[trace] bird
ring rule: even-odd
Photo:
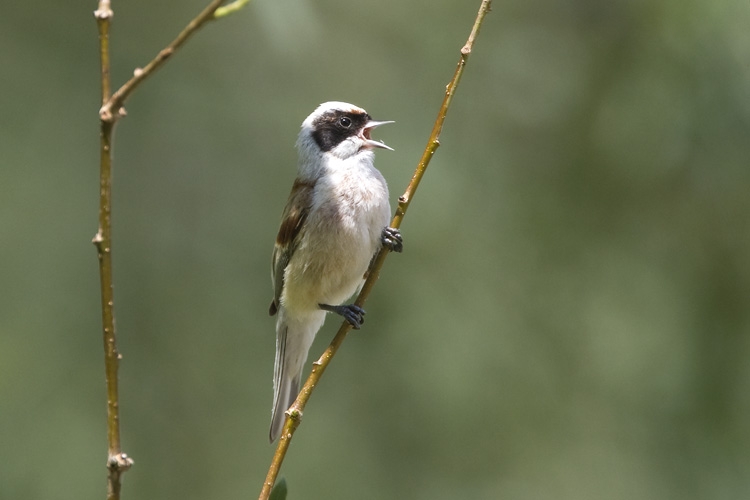
[[[332,313],[340,315],[356,329],[360,328],[364,320],[365,311],[357,305],[343,303],[362,287],[372,259],[382,247],[395,252],[402,252],[403,240],[399,230],[389,226],[391,212],[387,184],[381,173],[374,167],[374,149],[393,149],[371,138],[371,130],[393,121],[376,121],[362,108],[345,102],[331,101],[319,105],[302,123],[296,144],[298,155],[297,175],[283,213],[272,256],[272,279],[274,295],[269,310],[271,316],[276,315],[276,349],[273,380],[274,394],[269,439],[272,444],[283,429],[286,411],[298,396],[304,367],[310,347],[327,314]]]

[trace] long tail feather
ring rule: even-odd
[[[309,349],[316,334],[325,319],[323,311],[308,315],[303,319],[296,319],[290,318],[288,313],[282,306],[279,311],[276,328],[277,335],[276,342],[276,354],[274,368],[274,395],[271,424],[269,434],[269,438],[271,442],[275,441],[283,429],[286,417],[285,413],[298,396],[302,374]]]

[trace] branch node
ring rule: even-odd
[[[162,60],[166,60],[167,59],[173,55],[175,51],[173,47],[167,47],[159,52],[158,57],[158,59]],[[143,70],[141,70],[141,75],[143,72]],[[138,76],[140,75],[135,75]]]
[[[303,412],[297,408],[293,405],[284,413],[295,423],[295,427],[300,423],[303,415]]]
[[[110,19],[113,17],[113,12],[111,8],[110,0],[100,0],[98,8],[94,13],[95,19],[102,21]]]
[[[107,103],[99,109],[99,116],[101,121],[107,123],[114,123],[114,117],[112,112],[110,103]]]
[[[127,112],[124,107],[120,106],[116,107],[116,112],[113,113],[112,102],[111,100],[99,109],[99,114],[100,120],[105,123],[114,124],[117,119],[127,116]]]
[[[134,461],[124,453],[120,453],[115,455],[110,455],[107,462],[107,467],[110,471],[121,472],[127,471],[133,464],[134,466]]]

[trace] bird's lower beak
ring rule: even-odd
[[[365,142],[366,147],[373,148],[381,148],[390,150],[394,150],[380,141],[376,141],[371,139],[370,134],[371,130],[381,125],[387,124],[394,123],[393,121],[376,121],[370,120],[363,128],[359,135],[361,139]]]

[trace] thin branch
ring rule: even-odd
[[[111,183],[112,160],[111,151],[113,122],[102,121],[100,136],[100,191],[99,228],[93,240],[98,254],[100,273],[105,361],[105,373],[107,389],[108,479],[107,500],[116,500],[120,498],[121,476],[134,462],[121,450],[119,421],[118,368],[120,357],[116,345],[112,274],[111,239]],[[113,13],[109,0],[100,0],[95,16],[99,30],[102,103],[107,102],[110,97],[111,82],[109,44],[109,34]]]
[[[110,73],[109,46],[109,31],[113,14],[111,9],[110,0],[100,0],[98,8],[94,13],[96,19],[99,32],[100,50],[101,75],[102,93],[102,104],[109,100],[111,80]]]
[[[185,43],[190,36],[208,21],[214,19],[214,13],[225,0],[214,0],[182,30],[178,37],[142,69],[135,70],[133,77],[111,95],[111,73],[109,39],[113,12],[110,0],[99,0],[97,9],[94,14],[98,26],[101,72],[100,144],[100,183],[99,228],[92,241],[96,248],[99,262],[102,308],[103,334],[105,357],[105,374],[107,390],[108,480],[107,500],[120,500],[121,475],[133,465],[133,460],[122,452],[120,438],[118,376],[120,355],[117,349],[115,325],[112,263],[111,195],[112,187],[112,145],[115,123],[124,113],[123,104],[131,93]]]
[[[195,32],[208,22],[217,18],[215,14],[225,0],[212,0],[206,8],[188,24],[170,44],[159,52],[145,67],[136,69],[132,78],[119,88],[103,105],[100,111],[101,121],[115,122],[122,114],[122,107],[129,96],[141,83],[163,65]],[[223,16],[236,12],[250,0],[239,0],[223,8]],[[239,6],[234,5],[241,2]]]
[[[477,36],[486,15],[490,10],[492,0],[483,0],[468,39],[460,52],[460,58],[453,77],[447,86],[444,98],[422,157],[404,194],[400,196],[396,213],[391,222],[392,227],[399,228],[421,180],[433,155],[439,146],[439,137],[449,108]],[[304,409],[314,389],[344,340],[351,329],[351,325],[344,321],[332,341],[319,359],[313,363],[312,371],[301,390],[299,395],[287,412],[287,418],[258,500],[267,500],[273,487],[295,431],[300,424]],[[382,248],[374,260],[365,283],[355,302],[358,306],[363,306],[378,278],[388,252]]]

